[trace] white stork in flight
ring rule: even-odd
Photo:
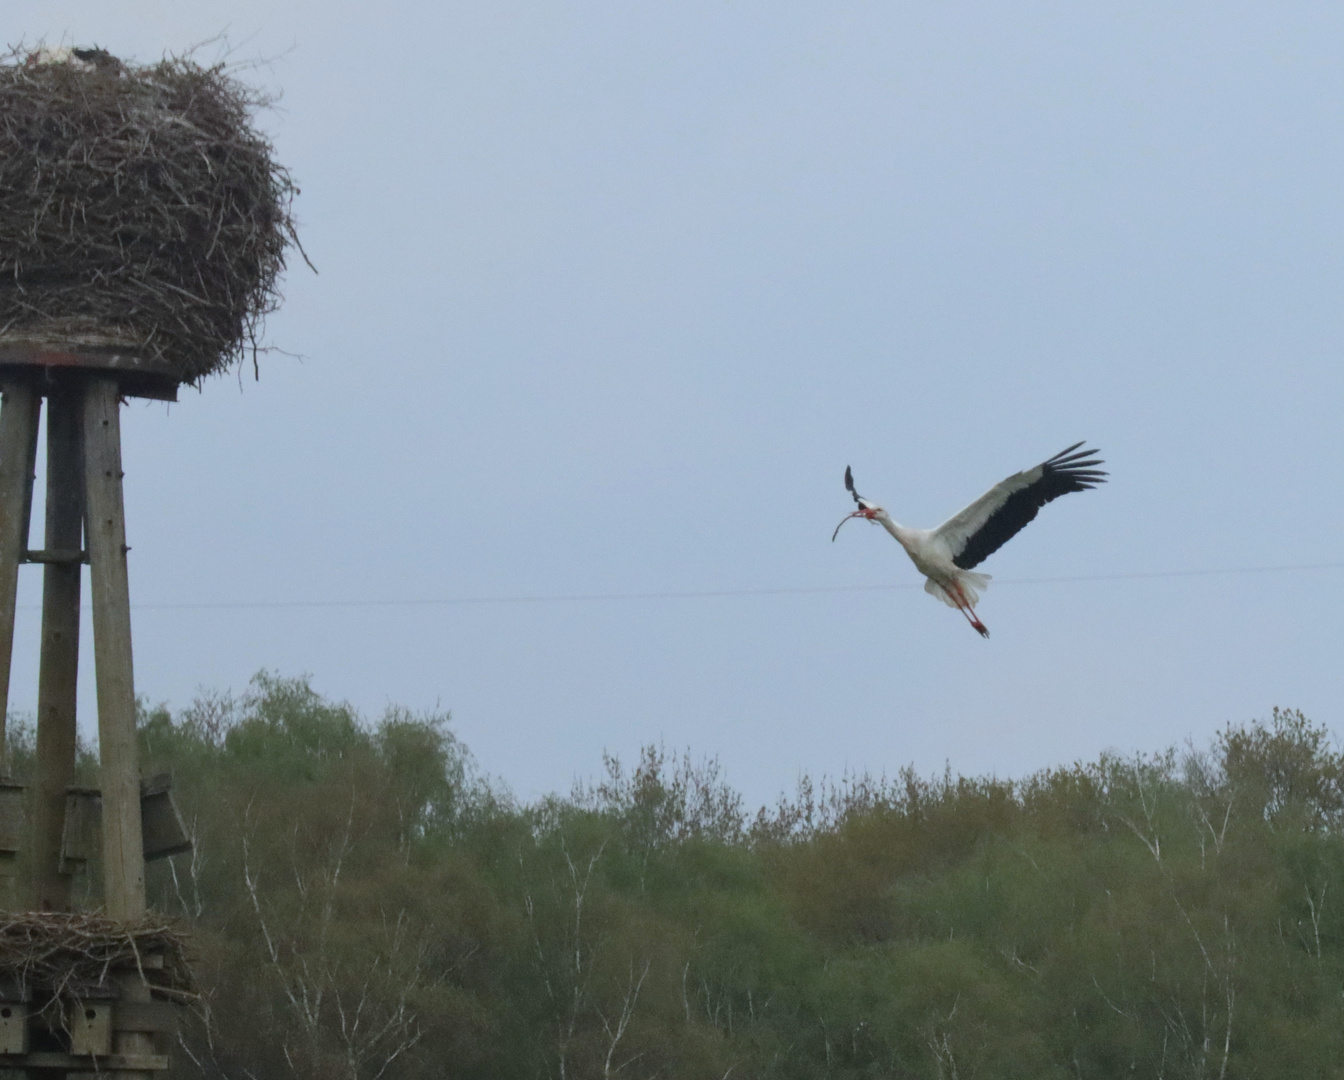
[[[1043,505],[1067,493],[1086,490],[1105,482],[1106,472],[1094,468],[1103,463],[1094,450],[1079,450],[1081,441],[1035,467],[1009,476],[934,530],[909,529],[894,522],[885,509],[857,494],[849,466],[845,472],[845,485],[859,508],[836,525],[833,542],[845,521],[858,517],[881,524],[903,547],[919,571],[927,577],[924,591],[961,611],[975,630],[987,639],[989,632],[973,610],[981,591],[987,587],[991,576],[971,571],[1033,520]]]

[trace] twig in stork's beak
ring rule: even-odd
[[[831,540],[834,542],[840,529],[844,523],[853,518],[860,517],[864,517],[871,520],[871,511],[862,508],[845,516],[836,527]]]

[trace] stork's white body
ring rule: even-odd
[[[909,528],[899,525],[883,512],[876,520],[900,543],[918,570],[926,576],[925,591],[953,607],[961,607],[956,598],[958,594],[970,607],[979,602],[979,594],[989,585],[992,576],[956,567],[952,545],[939,531]]]
[[[1102,462],[1087,457],[1095,451],[1077,452],[1080,442],[1041,464],[1006,478],[934,530],[910,529],[895,522],[884,509],[856,494],[850,469],[846,470],[845,483],[859,508],[847,517],[860,517],[881,524],[907,553],[919,571],[926,576],[925,591],[964,613],[971,624],[985,638],[989,633],[973,610],[981,592],[990,584],[990,576],[971,569],[1033,520],[1041,506],[1065,493],[1089,489],[1104,481],[1106,474],[1092,467]]]
[[[896,523],[882,508],[873,508],[873,513],[861,515],[882,525],[901,545],[917,568],[926,578],[925,591],[949,606],[962,611],[976,630],[983,636],[988,636],[988,631],[975,613],[974,608],[991,579],[990,575],[958,567],[955,562],[955,538],[944,531],[952,521],[934,530],[908,528]]]

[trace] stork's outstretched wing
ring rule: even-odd
[[[1099,451],[1078,449],[1084,444],[1079,442],[1037,466],[1010,476],[934,530],[934,536],[947,543],[957,568],[970,570],[997,550],[1035,518],[1041,507],[1064,494],[1090,489],[1105,481],[1106,472],[1093,468],[1103,463],[1101,459],[1089,457]]]

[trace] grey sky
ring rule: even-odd
[[[1340,562],[1344,370],[1344,8],[1325,3],[674,3],[9,2],[0,18],[6,40],[92,42],[143,61],[227,31],[239,59],[276,58],[248,77],[284,92],[281,108],[262,120],[300,183],[301,236],[321,276],[294,264],[269,337],[304,358],[262,357],[261,380],[217,379],[172,407],[132,405],[124,419],[138,689],[180,705],[200,686],[241,689],[257,668],[312,674],[316,688],[376,714],[386,703],[446,708],[484,767],[527,795],[555,789],[650,740],[721,757],[730,779],[758,801],[791,787],[800,768],[1022,773],[1102,750],[1157,749],[1290,704],[1337,728],[1344,677],[1339,657],[1344,570],[1117,580],[1106,575]],[[983,568],[997,577],[978,610],[994,634],[987,643],[918,588],[922,580],[883,531],[852,522],[832,546],[829,532],[850,506],[840,481],[845,466],[902,523],[931,527],[1002,477],[1084,438],[1103,450],[1113,483],[1055,504]],[[254,609],[170,605],[824,588],[900,584],[899,590],[643,600]],[[36,687],[36,611],[20,625],[13,704],[31,709]],[[21,603],[36,605],[40,575],[28,570]],[[1011,585],[1061,575],[1100,580]]]

